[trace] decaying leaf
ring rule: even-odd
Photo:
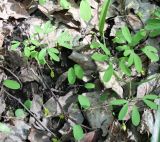
[[[14,17],[16,19],[24,18],[28,18],[29,16],[29,15],[23,6],[19,3],[14,0],[4,0],[6,1],[1,1],[0,4],[0,18],[4,19],[6,20],[10,18],[8,17]]]

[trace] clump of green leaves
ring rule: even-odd
[[[69,68],[68,73],[68,80],[69,84],[74,84],[76,80],[76,78],[81,79],[83,78],[84,74],[84,72],[81,66],[77,64],[75,64],[74,67]]]
[[[113,40],[114,44],[115,43],[121,44],[115,49],[119,52],[123,52],[123,56],[125,57],[121,57],[119,64],[119,65],[121,69],[126,75],[130,75],[131,73],[129,69],[130,66],[134,65],[138,73],[142,72],[142,62],[140,56],[137,51],[142,51],[140,52],[144,54],[152,61],[150,62],[155,62],[159,60],[158,52],[156,48],[149,45],[144,45],[146,46],[142,47],[139,45],[139,42],[145,38],[146,36],[147,35],[145,30],[143,28],[134,35],[131,34],[129,30],[125,25],[124,27],[123,27],[116,33],[116,37]]]
[[[120,120],[124,120],[125,117],[128,113],[128,108],[130,101],[123,99],[117,99],[112,101],[111,100],[110,105],[122,106],[122,107],[119,113],[118,118]],[[153,101],[158,98],[158,96],[153,94],[147,94],[149,95],[145,95],[140,101],[142,100],[147,106],[151,109],[157,110],[158,107],[157,104]],[[131,118],[133,125],[138,126],[140,122],[140,114],[138,108],[138,106],[134,105],[133,105],[131,109],[131,111],[132,109]]]

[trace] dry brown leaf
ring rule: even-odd
[[[3,0],[5,1],[1,1],[0,4],[0,18],[4,19],[6,20],[10,18],[8,17],[14,17],[16,19],[24,18],[28,18],[29,16],[29,15],[25,9],[24,7],[14,0]]]

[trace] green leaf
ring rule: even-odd
[[[119,31],[116,31],[116,36],[113,40],[114,43],[118,43],[121,44],[126,43],[126,41],[123,35],[121,30],[117,30]]]
[[[25,118],[26,115],[25,114],[23,109],[17,109],[15,112],[15,116],[18,118]]]
[[[4,86],[10,89],[14,89],[15,90],[20,89],[21,86],[20,85],[17,81],[13,80],[7,80],[9,79],[5,80],[4,79],[3,84]]]
[[[90,103],[89,99],[85,96],[81,95],[78,95],[78,100],[82,108],[83,107],[85,109],[89,108],[90,107]]]
[[[122,108],[119,113],[118,118],[119,120],[123,120],[126,115],[128,111],[128,103],[126,103]]]
[[[143,29],[142,29],[139,31],[133,36],[131,45],[134,46],[138,44],[143,38],[144,40],[144,38],[146,35],[146,31]]]
[[[38,40],[32,39],[29,41],[34,45],[38,47],[39,45],[40,47],[40,42]]]
[[[122,99],[115,99],[117,100],[113,100],[109,103],[112,105],[122,105],[127,103],[129,101]]]
[[[148,30],[159,30],[160,28],[160,19],[149,19],[146,24],[145,29]]]
[[[158,30],[154,30],[150,32],[149,36],[151,37],[155,37],[159,35],[160,35],[160,29],[156,29]]]
[[[69,9],[71,5],[67,0],[60,0],[60,4],[63,9]]]
[[[71,67],[68,71],[68,81],[70,84],[74,84],[76,80],[76,77],[74,69]]]
[[[18,41],[12,41],[11,44],[12,42],[11,49],[12,50],[16,50],[14,49],[18,48],[21,43]]]
[[[132,123],[136,126],[138,126],[140,122],[140,115],[137,107],[135,106],[134,105],[132,112]]]
[[[128,59],[128,66],[130,67],[134,62],[134,54],[131,53]]]
[[[24,103],[25,106],[29,109],[30,109],[32,105],[32,101],[30,100],[26,100]]]
[[[101,102],[102,101],[103,102],[107,100],[109,96],[109,94],[105,92],[103,92],[102,96],[101,94],[99,98]]]
[[[106,82],[108,82],[111,78],[113,74],[114,70],[113,71],[113,67],[114,66],[110,65],[109,66],[105,72],[103,77],[103,81]]]
[[[59,50],[55,48],[48,48],[48,51],[58,54],[59,52]]]
[[[50,54],[51,59],[55,61],[59,62],[60,60],[59,56],[56,55],[54,51],[55,51],[54,48],[48,48],[48,51],[47,49],[49,56]]]
[[[55,76],[55,74],[53,70],[50,71],[50,75],[53,79]]]
[[[39,34],[43,33],[43,29],[38,25],[34,26],[34,28],[35,32]]]
[[[105,55],[95,52],[91,57],[93,60],[97,61],[102,62],[108,59],[108,57],[109,56]]]
[[[132,41],[132,38],[129,30],[128,27],[125,26],[121,28],[122,32],[122,33],[124,37],[127,41],[129,43],[133,42]]]
[[[106,55],[110,55],[111,54],[109,50],[104,44],[100,43],[100,46],[102,50],[103,50]]]
[[[147,94],[149,95],[145,95],[143,98],[145,99],[154,100],[158,98],[158,96],[153,94]]]
[[[72,40],[73,40],[71,35],[67,32],[65,32],[61,33],[61,34],[58,38],[58,43],[59,45],[69,49],[72,49]]]
[[[127,45],[124,45],[116,47],[117,48],[115,49],[119,51],[130,50],[130,47]]]
[[[46,2],[46,0],[39,0],[39,4],[42,5],[44,5]]]
[[[30,58],[34,58],[37,57],[38,53],[37,51],[31,51],[30,56],[32,57]]]
[[[100,14],[99,25],[98,24],[99,28],[99,33],[100,31],[101,36],[103,36],[103,32],[106,18],[109,7],[110,6],[111,0],[105,0],[102,7]]]
[[[156,105],[157,104],[149,100],[143,99],[144,103],[149,107],[152,109],[157,110],[158,106]]]
[[[142,50],[152,62],[155,62],[159,60],[158,52],[157,49],[151,46],[145,46]]]
[[[24,50],[24,56],[28,57],[29,58],[31,54],[31,52],[29,48],[30,47],[25,47]]]
[[[84,133],[82,127],[79,125],[74,125],[73,128],[73,132],[74,138],[78,141],[82,139],[84,137]]]
[[[0,122],[0,131],[6,133],[10,133],[11,131],[11,129],[5,124]]]
[[[134,61],[135,67],[138,73],[140,73],[142,70],[142,62],[140,57],[136,54],[134,54]]]
[[[91,19],[92,13],[91,12],[91,8],[89,4],[88,0],[81,0],[80,5],[80,16],[83,20],[87,22]]]
[[[85,86],[86,89],[91,89],[95,88],[95,84],[93,83],[86,83]]]
[[[123,56],[129,56],[129,55],[134,53],[133,50],[127,49],[129,50],[125,50],[123,54],[125,55]]]
[[[120,68],[126,75],[131,76],[131,71],[126,64],[126,59],[128,59],[124,57],[120,59],[119,66]]]
[[[47,34],[53,31],[55,28],[52,24],[51,21],[47,21],[43,26],[43,33],[46,34]]]
[[[46,54],[47,56],[46,49],[47,48],[43,48],[39,53],[38,55],[38,59],[40,62],[41,63],[45,63],[46,62],[45,59]]]
[[[74,66],[75,76],[76,74],[77,78],[82,79],[84,75],[84,72],[80,65],[76,64]]]
[[[97,42],[92,42],[90,46],[91,49],[99,48],[100,46],[101,45]]]

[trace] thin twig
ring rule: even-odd
[[[9,96],[15,100],[22,106],[23,106],[26,111],[40,124],[43,128],[55,137],[57,137],[51,130],[44,125],[43,124],[34,114],[34,113],[29,110],[20,100],[20,99],[17,98],[4,89],[4,92]]]
[[[0,68],[7,71],[8,72],[15,78],[16,78],[16,79],[20,84],[20,85],[22,89],[22,84],[20,80],[17,75],[15,75],[12,71],[5,67],[0,65]]]

